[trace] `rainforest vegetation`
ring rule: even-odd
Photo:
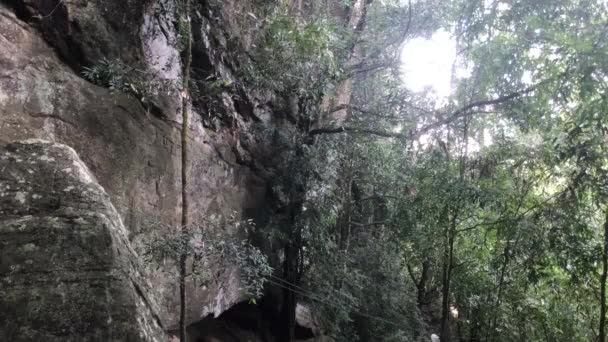
[[[444,341],[605,341],[606,283],[608,264],[608,4],[602,0],[377,1],[359,1],[361,19],[354,27],[339,20],[320,0],[296,10],[278,5],[269,10],[264,20],[263,37],[252,58],[265,63],[251,66],[248,81],[298,98],[297,120],[303,135],[279,137],[296,145],[281,178],[292,193],[305,188],[291,225],[275,228],[286,242],[284,272],[268,281],[289,288],[299,300],[313,305],[328,335],[343,341],[409,341],[435,333]],[[457,51],[452,70],[467,70],[452,76],[452,91],[447,99],[438,99],[430,92],[413,92],[404,86],[400,63],[417,52],[400,48],[411,39],[429,37],[441,29],[452,34]],[[343,93],[345,81],[351,86],[350,102],[324,103],[321,97]],[[344,1],[343,7],[352,10],[353,1]]]
[[[318,319],[324,334],[337,341],[406,341],[429,340],[432,333],[444,341],[605,341],[608,252],[608,2],[601,0],[355,0],[317,1],[261,1],[255,12],[243,14],[243,30],[255,29],[255,43],[239,69],[239,80],[247,87],[279,94],[285,101],[285,117],[297,128],[292,131],[259,127],[285,157],[277,169],[273,190],[284,203],[280,214],[260,221],[255,241],[266,253],[269,245],[282,247],[279,258],[273,262],[274,273],[265,268],[264,285],[283,290],[282,340],[294,339],[296,302],[308,304]],[[450,94],[443,99],[431,91],[414,91],[405,86],[402,65],[418,51],[403,48],[411,39],[429,39],[437,32],[448,32],[455,45]],[[187,62],[182,95],[186,130],[188,96],[208,96],[203,110],[212,116],[213,89],[232,87],[231,82],[217,78],[199,79],[197,73],[188,74],[192,58],[190,16],[197,8],[187,0],[182,8],[182,56]],[[104,73],[103,67],[87,70],[94,82],[116,85],[115,75]],[[185,273],[185,255],[178,258]],[[182,227],[189,225],[185,213]],[[222,6],[210,0],[208,6]]]

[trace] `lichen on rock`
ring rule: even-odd
[[[165,341],[154,293],[141,274],[136,253],[132,249],[120,217],[106,193],[72,149],[65,145],[37,140],[0,146],[0,188],[4,190],[0,194],[0,308],[0,339],[8,341]]]

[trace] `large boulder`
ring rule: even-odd
[[[136,254],[130,246],[126,230],[108,195],[72,149],[64,145],[37,140],[32,140],[0,146],[0,256],[0,341],[166,341],[158,314],[158,307],[151,288],[142,276]]]

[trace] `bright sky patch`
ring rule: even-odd
[[[430,88],[436,95],[438,99],[446,99],[451,93],[452,66],[456,56],[456,50],[455,43],[449,32],[441,30],[434,34],[430,39],[418,38],[413,39],[406,43],[402,51],[402,77],[406,86],[413,91],[420,92]]]

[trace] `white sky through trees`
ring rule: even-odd
[[[430,88],[435,94],[438,100],[446,99],[450,95],[451,91],[452,66],[456,55],[456,44],[450,33],[441,29],[435,33],[428,39],[420,37],[413,39],[406,43],[402,51],[401,59],[402,67],[402,77],[405,84],[409,89],[415,92],[420,92]]]
[[[436,99],[436,106],[440,107],[446,104],[448,99],[452,92],[452,73],[455,72],[457,78],[465,78],[470,76],[470,71],[460,65],[454,67],[457,56],[456,49],[456,43],[450,32],[440,29],[429,38],[420,37],[410,40],[404,45],[401,56],[401,74],[403,81],[407,88],[414,92],[431,91],[427,94]],[[483,131],[483,143],[469,137],[469,148],[472,153],[480,150],[480,144],[488,146],[492,144],[492,138],[488,130]],[[431,135],[424,135],[419,138],[419,143],[426,145],[429,141]]]

